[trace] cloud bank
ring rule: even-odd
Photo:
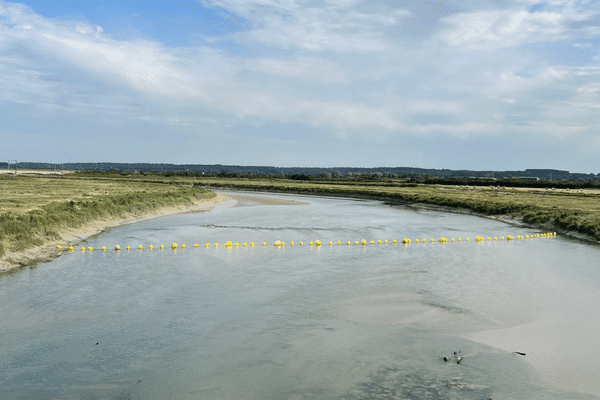
[[[599,25],[600,3],[589,1],[557,1],[546,3],[523,1],[489,2],[456,2],[368,1],[219,0],[194,3],[178,11],[140,8],[143,21],[193,17],[191,28],[182,23],[181,30],[189,43],[173,46],[159,33],[123,39],[91,12],[84,21],[44,16],[25,4],[0,1],[0,112],[9,122],[0,124],[0,132],[7,144],[0,157],[36,161],[96,161],[259,164],[287,166],[402,166],[485,169],[555,167],[586,172],[599,172],[589,163],[600,155]],[[216,19],[220,20],[220,29],[213,29]],[[22,141],[31,143],[24,151]]]

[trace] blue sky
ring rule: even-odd
[[[163,1],[31,1],[20,3],[0,1],[0,160],[59,162],[137,162],[336,167],[404,166],[430,168],[514,170],[529,168],[557,168],[577,172],[600,173],[600,1],[461,0],[457,1],[389,0],[227,0],[175,2]]]

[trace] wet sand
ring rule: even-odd
[[[60,239],[47,242],[43,245],[30,248],[23,251],[13,252],[7,250],[0,260],[0,274],[41,263],[47,262],[62,255],[70,245],[77,246],[90,237],[98,234],[109,228],[169,215],[190,212],[202,212],[219,203],[229,200],[231,196],[217,194],[214,198],[195,201],[193,206],[183,205],[167,206],[141,213],[131,213],[116,217],[105,217],[96,219],[76,228],[70,227],[62,227],[59,233]],[[63,246],[62,250],[56,248],[59,244]]]
[[[227,197],[237,201],[237,204],[233,207],[244,207],[260,205],[305,205],[309,203],[303,202],[294,200],[284,199],[279,198],[267,197],[263,195],[255,195],[237,194],[227,193]]]

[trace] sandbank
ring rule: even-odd
[[[101,217],[88,222],[78,228],[65,226],[59,231],[60,238],[22,251],[14,252],[7,250],[0,260],[0,274],[17,270],[22,267],[33,266],[39,263],[47,262],[62,255],[69,246],[76,246],[90,237],[98,234],[111,227],[119,226],[164,216],[188,212],[206,211],[211,207],[219,203],[229,200],[231,196],[217,194],[214,198],[194,201],[193,204],[166,206],[145,212],[129,213],[119,216]],[[58,249],[56,245],[61,245],[64,249]]]
[[[234,207],[245,207],[257,205],[305,205],[310,203],[305,202],[287,199],[277,198],[271,197],[267,197],[263,195],[255,195],[239,194],[227,193],[227,197],[238,202]]]

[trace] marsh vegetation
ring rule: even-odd
[[[161,182],[145,182],[132,179],[102,179],[75,174],[69,174],[63,176],[33,175],[0,175],[0,258],[6,250],[19,251],[57,239],[61,229],[79,227],[98,218],[122,216],[126,214],[139,214],[165,206],[188,204],[195,200],[214,197],[214,192],[175,181],[165,180]]]

